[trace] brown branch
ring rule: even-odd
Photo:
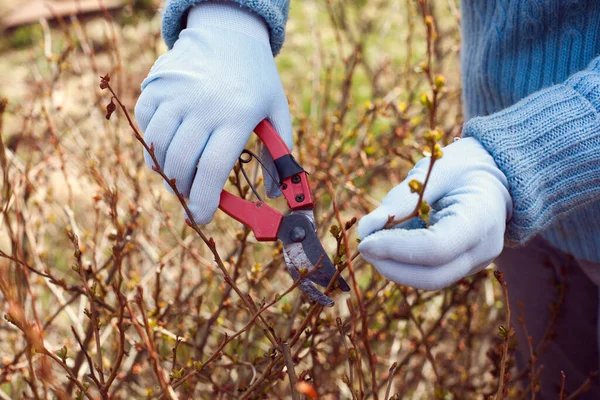
[[[519,314],[518,320],[524,331],[528,346],[530,359],[529,364],[530,370],[529,374],[530,380],[531,400],[535,400],[537,391],[538,391],[538,386],[535,380],[535,365],[537,358],[535,352],[533,348],[533,337],[529,335],[529,333],[525,322],[524,315],[524,306],[523,302],[519,302],[520,316]]]
[[[300,395],[296,389],[296,386],[298,381],[295,373],[293,360],[291,355],[290,348],[288,343],[281,343],[281,351],[283,355],[287,369],[288,379],[289,377],[291,395],[293,400],[300,400]]]
[[[376,362],[371,347],[369,337],[369,328],[366,311],[363,304],[357,281],[352,264],[352,256],[350,250],[349,242],[345,226],[346,225],[342,220],[335,198],[336,194],[330,181],[327,179],[326,184],[331,197],[332,205],[342,234],[346,256],[346,265],[349,271],[360,311],[360,315],[362,322],[361,331],[363,344],[368,358],[371,374],[372,394],[375,400],[379,399],[378,398],[376,372]]]
[[[572,400],[576,399],[582,394],[586,392],[591,388],[592,384],[592,380],[596,378],[597,374],[597,371],[593,372],[591,372],[584,382],[573,392],[565,399],[568,400]]]
[[[153,339],[153,335],[144,311],[143,302],[143,290],[138,286],[138,294],[136,297],[135,301],[139,308],[142,316],[142,324],[140,324],[134,316],[134,311],[128,302],[126,306],[129,312],[132,317],[131,320],[139,335],[143,342],[148,353],[153,371],[164,394],[170,400],[176,399],[177,397],[173,389],[168,382],[168,376],[160,364],[159,355],[157,354],[155,345]]]
[[[386,390],[385,394],[384,399],[389,399],[389,396],[391,389],[393,381],[394,374],[396,371],[397,367],[397,363],[395,361],[390,368],[389,371],[389,375],[388,377]]]
[[[497,400],[504,399],[507,389],[505,384],[509,379],[509,374],[506,370],[506,366],[508,359],[509,338],[514,334],[514,329],[511,328],[510,323],[511,312],[508,297],[508,292],[507,285],[504,279],[504,274],[501,272],[496,270],[494,273],[495,278],[501,285],[502,289],[504,304],[506,308],[505,327],[500,328],[501,337],[503,338],[502,351],[502,355],[500,363],[500,371],[499,382],[496,397]]]
[[[117,327],[119,335],[118,349],[116,359],[112,364],[111,372],[105,383],[102,391],[107,394],[111,386],[117,376],[125,354],[125,336],[124,317],[127,300],[119,290],[118,286],[113,286],[113,290],[119,302],[119,314],[117,322]]]

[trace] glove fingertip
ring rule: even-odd
[[[282,194],[280,190],[277,182],[273,178],[278,178],[278,173],[272,158],[265,145],[263,145],[261,149],[261,158],[263,162],[262,169],[263,176],[264,180],[265,191],[268,197],[273,199],[278,197]]]
[[[372,258],[374,247],[370,240],[366,239],[361,241],[358,246],[357,249],[361,254],[362,257],[369,262],[372,262],[373,256]]]
[[[293,140],[292,121],[287,100],[283,93],[278,105],[272,113],[268,117],[269,120],[281,137],[290,151],[293,149]]]
[[[211,210],[205,208],[201,209],[194,205],[195,204],[190,203],[188,207],[196,224],[201,225],[205,225],[211,222],[217,209]],[[184,210],[184,216],[187,220],[188,216]]]
[[[265,182],[266,189],[266,193],[269,198],[274,199],[279,197],[283,194],[282,193],[278,187],[274,184],[268,184]]]
[[[386,207],[380,207],[375,210],[364,217],[360,220],[358,225],[357,232],[360,239],[362,240],[368,236],[376,231],[383,229],[383,228],[389,219],[389,217],[394,215],[394,213]]]

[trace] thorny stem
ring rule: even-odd
[[[226,336],[215,352],[203,363],[200,369],[190,371],[180,379],[171,385],[174,389],[183,383],[192,376],[197,374],[213,361],[219,357],[223,348],[229,343],[238,337],[250,328],[262,314],[264,312],[280,301],[283,297],[293,291],[301,283],[301,279],[295,281],[286,291],[280,294],[276,294],[273,300],[266,304],[253,315],[242,329],[238,330],[234,335]],[[161,394],[160,398],[162,398]]]
[[[508,297],[508,292],[507,285],[504,279],[504,274],[497,270],[493,272],[496,280],[501,284],[504,302],[506,309],[505,327],[503,330],[503,334],[502,357],[500,363],[500,379],[496,396],[496,400],[504,399],[505,395],[505,384],[508,380],[506,369],[506,365],[508,360],[508,350],[510,337],[512,336],[512,330],[510,323],[511,312]]]
[[[102,384],[98,379],[96,376],[95,370],[93,366],[93,362],[84,344],[81,340],[77,332],[74,327],[71,328],[72,332],[81,350],[84,354],[87,360],[90,367],[90,377],[92,380],[101,391],[102,389]]]
[[[429,127],[432,132],[436,131],[439,94],[440,89],[433,72],[433,45],[437,34],[435,31],[434,20],[429,9],[428,0],[419,0],[418,2],[421,8],[424,23],[426,27],[426,35],[427,49],[426,56],[427,60],[422,67],[429,84],[432,96],[431,101],[428,100],[426,104],[429,114]],[[435,163],[440,157],[435,149],[438,144],[434,136],[427,140],[430,147],[431,153],[429,166],[426,175],[425,179],[418,193],[418,198],[417,203],[413,211],[408,215],[400,219],[395,220],[394,216],[390,216],[383,229],[388,229],[408,221],[413,218],[421,215],[421,208],[423,203],[424,195],[426,189]]]
[[[537,357],[533,348],[533,337],[529,335],[529,334],[524,318],[524,306],[523,302],[519,302],[520,316],[519,314],[518,320],[522,327],[524,331],[526,340],[528,345],[529,353],[530,358],[529,365],[530,372],[529,373],[530,380],[531,400],[535,400],[537,391],[537,385],[535,379],[535,365]]]
[[[149,356],[151,365],[153,369],[154,373],[163,392],[170,400],[176,399],[177,397],[172,387],[168,383],[166,374],[164,370],[160,365],[159,356],[156,352],[156,348],[152,336],[153,336],[144,312],[143,303],[142,290],[138,286],[138,296],[135,300],[142,315],[142,322],[144,326],[141,325],[134,316],[134,311],[128,302],[126,307],[132,318],[131,320],[140,337],[143,341]]]
[[[412,311],[412,306],[408,302],[405,296],[403,296],[404,300],[404,304],[407,306],[408,314],[410,318],[413,322],[420,334],[422,338],[422,342],[425,348],[425,352],[434,373],[438,385],[442,384],[435,361],[429,343],[429,338],[424,331],[420,323],[417,319]]]
[[[354,389],[354,381],[353,377],[354,373],[354,361],[351,359],[349,349],[344,331],[342,319],[338,317],[336,321],[346,352],[346,356],[348,361],[348,385],[352,395],[352,399],[356,399],[356,395]]]
[[[64,362],[57,356],[51,352],[44,348],[44,354],[49,357],[55,362],[61,366],[67,373],[70,381],[74,382],[81,392],[90,400],[94,400],[94,398],[90,395],[88,391],[73,373],[66,363]]]
[[[291,347],[295,345],[306,328],[313,318],[317,319],[324,307],[318,303],[314,303],[308,311],[307,315],[298,328],[295,334],[288,342]],[[240,397],[241,400],[247,399],[252,393],[268,376],[270,372],[276,364],[282,361],[283,356],[280,354],[273,358],[273,359],[258,379],[251,385],[247,389]],[[325,291],[325,294],[329,294],[330,288]]]
[[[420,208],[423,203],[423,199],[425,191],[429,181],[433,168],[434,163],[437,159],[434,153],[432,153],[428,169],[425,180],[419,194],[418,200],[414,210],[408,215],[400,219],[395,219],[391,215],[388,221],[384,227],[384,229],[389,229],[393,227],[408,221],[420,215]]]
[[[565,388],[566,378],[566,374],[565,376],[564,371],[561,370],[561,383],[559,396],[559,400],[564,400]]]
[[[229,286],[223,295],[216,311],[211,316],[206,323],[205,331],[202,337],[199,341],[197,349],[198,357],[200,360],[202,357],[204,348],[208,340],[210,333],[210,328],[212,325],[219,317],[230,297],[231,291],[231,286]],[[250,231],[246,229],[239,248],[239,255],[234,267],[234,272],[233,281],[235,282],[240,270],[242,262],[244,258],[244,252],[247,246],[247,239]]]
[[[565,301],[567,289],[566,277],[568,269],[568,267],[566,266],[561,267],[559,272],[560,276],[556,283],[557,289],[557,296],[556,301],[550,304],[551,312],[550,319],[547,324],[546,329],[542,338],[536,347],[535,352],[538,356],[543,353],[555,334],[556,327],[558,326],[558,322],[562,312]]]
[[[396,362],[390,367],[389,371],[389,375],[388,377],[386,390],[384,398],[385,400],[389,399],[389,396],[391,389],[393,381],[394,373],[396,372],[397,366],[397,362]]]
[[[297,379],[294,368],[294,364],[292,358],[289,345],[288,343],[281,343],[281,349],[285,362],[287,368],[287,372],[289,379],[290,384],[290,388],[293,400],[300,400],[300,395],[296,389]]]
[[[559,275],[557,281],[552,283],[556,291],[556,296],[555,300],[551,302],[550,306],[551,314],[542,337],[533,352],[537,358],[541,355],[552,340],[555,334],[555,330],[562,312],[566,294],[567,287],[566,282],[567,266],[562,266],[559,271]],[[531,368],[527,367],[510,379],[509,384],[520,380],[527,375]]]
[[[568,400],[574,400],[578,398],[582,394],[588,391],[590,388],[592,384],[592,380],[596,379],[597,374],[598,374],[596,370],[595,372],[591,372],[584,382],[573,392],[565,399]]]
[[[125,328],[123,323],[126,305],[126,300],[123,295],[119,291],[117,286],[113,286],[113,290],[118,300],[119,304],[119,313],[117,323],[117,328],[119,332],[119,340],[118,345],[119,347],[116,360],[113,362],[111,372],[104,386],[103,390],[106,394],[117,376],[125,353]]]
[[[326,184],[332,200],[332,204],[336,218],[339,224],[343,239],[346,256],[346,265],[349,271],[352,281],[360,312],[362,323],[361,329],[363,342],[370,366],[372,390],[374,399],[377,400],[378,396],[376,374],[376,361],[371,349],[369,337],[369,330],[367,314],[362,301],[360,291],[354,271],[352,263],[352,257],[350,250],[349,242],[344,222],[342,220],[335,198],[336,195],[330,180],[326,180]]]
[[[97,361],[96,365],[91,364],[90,369],[95,367],[98,371],[100,384],[101,389],[105,382],[103,368],[102,351],[99,326],[98,325],[98,312],[96,311],[94,298],[96,289],[92,290],[88,284],[85,270],[82,261],[82,253],[80,249],[78,237],[73,233],[68,233],[75,249],[76,267],[88,297],[90,306],[90,312],[89,317],[95,340]]]

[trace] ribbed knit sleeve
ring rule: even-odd
[[[600,200],[600,58],[596,58],[587,69],[572,76],[564,82],[536,92],[508,108],[488,116],[473,118],[464,124],[463,137],[476,137],[491,154],[499,167],[507,177],[514,204],[514,214],[507,227],[507,245],[521,245],[559,219],[580,208]]]
[[[260,15],[265,21],[269,27],[271,48],[274,56],[278,54],[284,42],[285,36],[285,26],[287,21],[289,9],[289,0],[230,0],[229,3],[237,3],[240,7],[244,7]],[[162,37],[170,50],[177,39],[181,30],[185,28],[185,17],[190,8],[205,1],[216,2],[213,0],[167,0],[164,10],[162,25]]]

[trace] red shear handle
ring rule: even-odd
[[[254,131],[264,144],[274,160],[281,182],[280,189],[287,201],[289,208],[293,210],[309,208],[314,207],[307,174],[297,163],[283,140],[268,120],[265,119],[258,124]]]
[[[273,241],[277,240],[277,235],[280,223],[283,216],[280,212],[259,201],[255,202],[251,202],[238,197],[224,190],[221,193],[219,208],[231,217],[251,228],[255,236],[258,241]]]
[[[277,132],[267,120],[263,120],[254,130],[264,144],[274,160],[279,176],[282,181],[280,188],[286,199],[290,209],[313,208],[314,206],[307,178],[307,174],[295,161],[285,143]],[[219,208],[231,217],[244,224],[250,228],[258,241],[277,241],[277,234],[283,215],[278,211],[270,207],[262,201],[252,202],[242,199],[224,190],[221,193]]]

